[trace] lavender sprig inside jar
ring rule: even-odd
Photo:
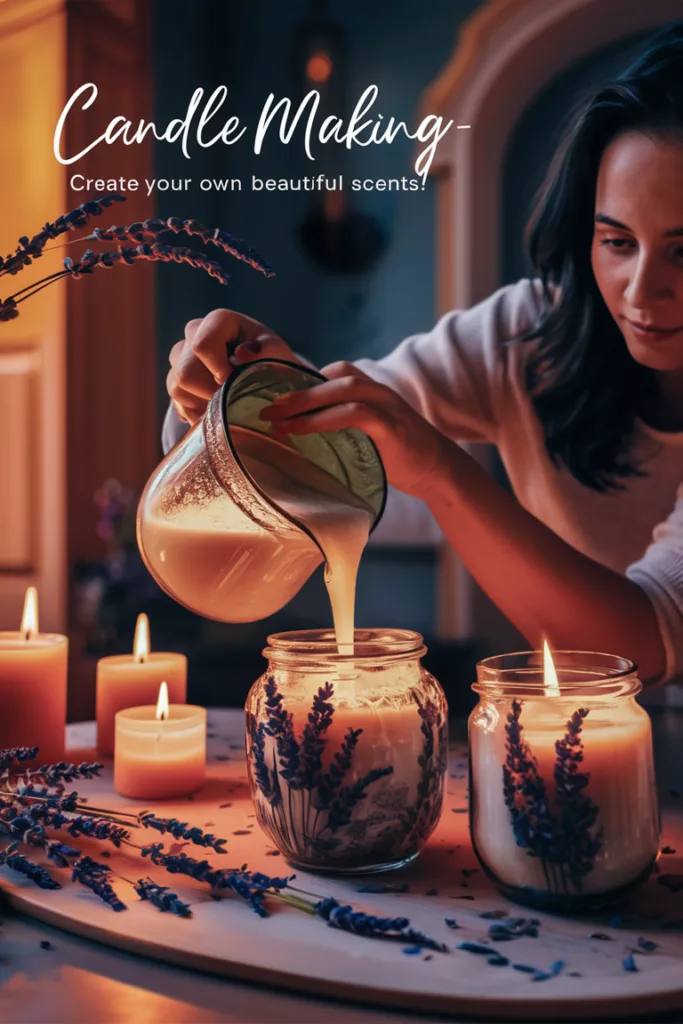
[[[425,650],[421,635],[408,630],[355,630],[354,655],[340,655],[333,631],[306,631],[270,636],[265,653],[269,668],[251,689],[246,706],[247,755],[250,783],[259,823],[288,862],[305,869],[341,873],[362,873],[395,869],[415,858],[437,825],[442,810],[447,762],[447,708],[442,688],[420,663]]]

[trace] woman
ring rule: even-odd
[[[526,233],[534,277],[503,288],[472,309],[447,313],[429,333],[409,337],[384,359],[334,364],[323,369],[329,382],[283,398],[263,414],[282,432],[296,434],[354,426],[365,430],[379,446],[391,485],[424,500],[449,540],[481,587],[535,648],[545,636],[553,647],[618,652],[636,661],[646,684],[683,678],[683,22],[657,33],[641,56],[619,79],[597,91],[577,109],[551,167]],[[295,358],[287,344],[262,324],[230,310],[217,310],[187,325],[185,338],[172,349],[168,388],[172,401],[164,433],[167,447],[202,414],[214,390],[231,373],[225,343],[239,342],[232,360],[242,362],[265,357]],[[511,496],[457,442],[486,441],[497,445],[516,497]]]

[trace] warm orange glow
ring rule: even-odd
[[[136,662],[145,662],[150,652],[150,644],[149,621],[146,614],[141,613],[137,619],[134,641],[134,655]]]
[[[546,696],[559,696],[560,690],[556,670],[550,649],[546,640],[544,640],[544,691]]]
[[[38,632],[38,599],[36,587],[31,586],[27,588],[25,598],[21,623],[21,631],[27,640],[32,639]]]
[[[309,81],[319,84],[327,81],[332,73],[332,62],[328,54],[322,50],[313,54],[308,60],[306,67],[306,75]]]
[[[164,720],[169,718],[169,707],[168,688],[166,682],[162,682],[159,689],[159,693],[156,710],[156,720]]]

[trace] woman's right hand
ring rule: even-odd
[[[185,338],[174,345],[169,356],[171,368],[167,376],[167,389],[180,418],[192,424],[202,417],[215,390],[225,382],[237,366],[263,358],[274,358],[300,362],[285,341],[261,323],[247,316],[228,309],[216,309],[203,318],[190,321],[185,328]]]

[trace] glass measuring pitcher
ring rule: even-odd
[[[316,371],[289,362],[271,359],[253,362],[239,369],[213,396],[205,414],[163,460],[148,481],[137,509],[137,540],[145,564],[160,586],[180,603],[204,617],[227,622],[248,622],[263,619],[285,606],[323,560],[323,552],[298,513],[296,501],[281,502],[281,477],[305,482],[310,500],[310,486],[321,499],[366,508],[374,529],[382,514],[386,498],[386,478],[376,446],[362,431],[351,429],[276,439],[271,436],[271,425],[258,415],[279,394],[314,386],[325,378]]]

